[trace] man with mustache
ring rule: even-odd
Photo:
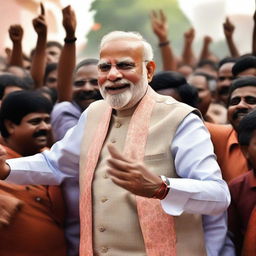
[[[76,66],[76,38],[75,34],[76,30],[76,16],[74,11],[70,5],[62,9],[63,20],[62,21],[66,34],[64,41],[64,45],[61,51],[57,70],[58,76],[57,85],[58,99],[58,103],[54,106],[51,117],[52,131],[55,142],[62,139],[66,133],[68,129],[76,125],[82,112],[93,102],[102,98],[99,91],[98,82],[98,71],[97,67],[98,61],[97,59],[90,58],[82,60]]]
[[[241,151],[238,143],[237,136],[237,129],[240,122],[242,118],[256,107],[256,77],[252,76],[242,76],[232,82],[229,93],[228,104],[228,119],[231,125],[216,125],[208,123],[206,125],[209,130],[214,147],[214,150],[217,156],[217,160],[221,168],[222,174],[224,179],[228,182],[234,178],[248,171],[247,161]]]
[[[29,181],[35,183],[58,184],[66,180],[79,177],[80,187],[80,218],[81,222],[80,255],[102,255],[107,254],[115,256],[196,255],[219,255],[224,241],[219,238],[219,229],[208,217],[205,221],[203,214],[210,215],[219,214],[226,210],[229,203],[229,193],[226,183],[222,180],[219,167],[216,161],[209,135],[202,121],[198,116],[198,111],[169,97],[155,93],[148,84],[151,80],[155,70],[152,47],[143,38],[140,34],[132,32],[114,31],[103,37],[100,47],[99,76],[99,87],[104,100],[94,102],[84,111],[77,125],[68,131],[64,138],[53,145],[51,150],[31,157],[11,160],[6,164],[3,158],[4,151],[0,159],[1,178],[20,183]],[[225,237],[225,226],[221,227]]]
[[[65,209],[60,188],[56,186],[45,186],[39,185],[35,186],[29,185],[16,185],[1,181],[0,184],[0,195],[1,199],[0,214],[0,255],[6,255],[15,256],[23,254],[29,256],[39,255],[52,256],[58,255],[62,256],[66,255],[66,244],[64,236],[64,219]],[[3,101],[0,111],[0,129],[2,137],[2,144],[7,152],[7,158],[15,158],[32,155],[40,152],[47,146],[47,139],[50,129],[50,113],[52,109],[52,104],[43,96],[38,93],[29,91],[19,91],[10,93]]]
[[[98,82],[98,72],[97,68],[98,60],[96,59],[85,59],[79,63],[74,70],[73,75],[73,84],[70,93],[73,97],[69,100],[66,99],[56,104],[53,109],[51,116],[51,120],[53,136],[55,141],[57,141],[63,138],[68,129],[76,125],[80,117],[82,112],[93,102],[97,100],[102,98],[99,91]],[[70,87],[72,85],[67,85]]]
[[[69,128],[70,128],[77,124],[81,114],[92,102],[102,98],[99,92],[98,81],[98,72],[97,68],[98,60],[92,58],[84,59],[75,66],[76,60],[76,39],[75,35],[76,27],[76,16],[74,11],[71,6],[67,6],[62,10],[63,18],[63,24],[66,34],[64,41],[64,45],[60,55],[60,59],[58,65],[57,75],[58,79],[57,83],[58,99],[58,103],[55,105],[51,115],[52,132],[55,141],[62,139]]]

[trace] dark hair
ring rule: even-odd
[[[170,88],[175,90],[179,95],[182,101],[183,102],[191,106],[196,107],[197,107],[198,101],[198,96],[197,89],[196,89],[188,84],[184,76],[179,73],[180,72],[168,71],[161,71],[154,75],[151,82],[149,83],[152,88],[156,91],[157,91]]]
[[[5,72],[6,74],[13,75],[22,79],[25,84],[31,89],[35,88],[34,87],[34,81],[30,73],[27,69],[21,67],[19,66],[11,65],[7,67],[6,66]],[[22,76],[17,75],[14,71],[13,68],[16,69],[20,70],[20,71],[22,74]]]
[[[56,47],[60,49],[61,51],[63,47],[63,45],[57,41],[48,41],[46,44],[46,48],[55,46]]]
[[[46,65],[45,72],[43,80],[44,85],[46,84],[46,80],[49,74],[53,71],[57,70],[58,64],[56,63],[49,63]]]
[[[31,113],[37,112],[42,113],[46,113],[50,114],[52,110],[53,105],[46,97],[42,96],[39,92],[31,91],[17,91],[9,94],[5,97],[2,103],[0,110],[0,129],[2,137],[9,137],[9,134],[4,124],[4,120],[9,120],[18,125],[22,121],[23,117]]]
[[[195,72],[190,75],[192,76],[201,76],[205,77],[205,78],[208,82],[212,80],[216,80],[217,79],[213,76],[207,73],[203,72]]]
[[[248,86],[256,87],[256,77],[252,76],[242,76],[232,81],[230,88],[229,86],[228,106],[229,104],[231,95],[236,89]]]
[[[254,131],[256,131],[256,110],[253,110],[244,117],[240,122],[238,128],[238,141],[240,145],[243,145],[248,146],[252,137]]]
[[[57,90],[56,88],[52,88],[45,86],[38,88],[36,91],[40,93],[41,95],[45,96],[46,93],[48,95],[50,99],[52,104],[54,105],[57,101]]]
[[[214,70],[217,71],[217,66],[215,62],[207,59],[206,59],[199,61],[196,67],[196,68],[200,68],[205,66],[208,65]]]
[[[4,75],[0,75],[0,99],[2,99],[4,94],[5,88],[12,86],[15,86],[22,89],[23,90],[27,90],[31,89],[31,87],[28,82],[24,79],[23,79],[11,74],[2,74]]]
[[[74,73],[76,73],[81,67],[91,65],[97,65],[99,60],[94,58],[86,58],[88,59],[84,59],[77,64],[74,70]]]
[[[207,73],[203,72],[195,72],[191,74],[190,77],[193,76],[201,76],[205,78],[207,83],[208,90],[212,91],[210,92],[215,91],[216,85],[216,78],[213,76]],[[194,86],[192,83],[191,86],[192,84],[194,88]]]
[[[240,73],[250,68],[256,68],[256,57],[254,56],[241,56],[243,57],[238,58],[236,63],[235,64],[232,68],[232,72],[234,76],[236,76]]]
[[[221,67],[222,66],[227,63],[236,63],[237,62],[237,58],[230,57],[226,57],[222,59],[221,59],[218,64],[218,71]]]

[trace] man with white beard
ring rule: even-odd
[[[32,157],[9,160],[5,163],[3,149],[0,160],[0,177],[9,181],[21,183],[59,184],[65,180],[76,177],[80,183],[80,218],[81,224],[80,255],[144,256],[196,255],[220,255],[225,240],[226,226],[223,214],[218,223],[203,215],[217,215],[225,211],[229,204],[230,197],[226,183],[222,180],[220,170],[216,161],[209,135],[196,110],[169,97],[157,94],[148,85],[155,71],[152,48],[138,33],[115,31],[108,34],[102,39],[100,47],[100,60],[98,65],[100,90],[104,99],[93,103],[84,111],[77,125],[69,131],[62,140],[53,145],[50,151],[45,151]]]

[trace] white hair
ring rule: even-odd
[[[149,61],[153,60],[153,50],[150,44],[144,39],[140,33],[136,32],[115,31],[114,31],[113,31],[103,36],[103,37],[100,44],[100,49],[108,42],[113,40],[120,39],[133,39],[142,42],[144,50],[144,55],[145,61]]]

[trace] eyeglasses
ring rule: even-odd
[[[89,83],[94,86],[98,86],[98,80],[96,79],[91,79],[87,80],[80,80],[74,81],[73,85],[76,87],[82,87],[87,83]]]
[[[124,61],[120,61],[115,64],[105,63],[101,63],[98,65],[98,69],[102,72],[107,72],[111,70],[112,66],[113,66],[117,67],[115,68],[121,71],[127,71],[132,69],[136,67],[136,64],[134,62]],[[147,61],[142,61],[145,62],[149,62]]]

